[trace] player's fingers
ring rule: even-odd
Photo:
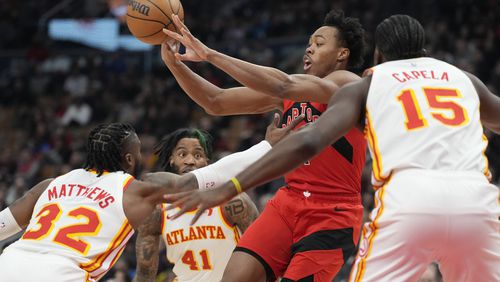
[[[175,32],[169,30],[165,28],[164,27],[162,31],[171,38],[184,44],[184,40],[183,36]]]
[[[173,19],[175,24],[180,28],[184,28],[185,29],[189,32],[189,30],[185,24],[181,21],[178,15],[173,15]]]
[[[183,207],[176,213],[171,217],[172,220],[176,219],[181,216],[185,213],[190,210],[191,209],[189,209],[185,206]]]
[[[189,61],[190,59],[188,55],[186,54],[182,54],[176,53],[175,56],[176,59],[180,61]]]
[[[195,38],[189,31],[184,28],[181,28],[180,31],[183,36],[191,41],[193,41]]]
[[[171,14],[171,18],[173,22],[177,29],[178,31],[182,26],[177,19],[176,15],[175,14]]]
[[[178,41],[174,41],[172,42],[168,42],[169,47],[170,47],[172,52],[177,53],[179,51],[180,47],[180,42]]]
[[[190,223],[190,225],[191,225],[195,224],[197,220],[198,220],[205,210],[205,208],[203,208],[199,207],[195,215]]]
[[[167,203],[175,204],[176,203],[183,200],[188,193],[186,192],[180,192],[182,193],[168,194],[163,194],[163,198],[162,202]]]
[[[275,113],[273,119],[273,123],[274,127],[278,128],[279,126],[280,121],[281,117],[282,116],[278,113]]]
[[[292,121],[286,128],[287,131],[290,131],[296,127],[299,123],[303,121],[305,117],[304,115],[301,115],[299,116]]]

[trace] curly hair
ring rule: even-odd
[[[358,19],[345,16],[343,11],[331,10],[325,17],[323,26],[329,26],[337,28],[339,35],[339,41],[341,46],[348,48],[350,52],[348,62],[348,68],[356,68],[361,66],[364,62],[365,42],[364,35],[365,31]]]

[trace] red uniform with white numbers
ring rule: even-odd
[[[124,172],[105,173],[99,177],[94,172],[81,169],[76,169],[53,180],[39,198],[34,208],[32,217],[26,231],[20,239],[5,249],[0,258],[1,281],[95,281],[101,278],[114,264],[121,254],[126,244],[134,232],[124,213],[122,204],[123,192],[134,177]]]
[[[352,253],[358,241],[363,211],[360,198],[361,176],[365,161],[366,143],[362,131],[353,128],[348,134],[324,150],[318,155],[285,176],[286,186],[281,188],[269,202],[263,212],[244,234],[236,250],[246,252],[257,258],[266,268],[267,278],[270,282],[277,277],[295,280],[311,277],[316,281],[326,281],[330,282],[344,263],[346,258]],[[312,102],[297,102],[284,100],[283,127],[300,115],[305,115],[305,119],[299,127],[315,121],[326,109],[328,105]]]

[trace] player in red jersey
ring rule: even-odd
[[[331,281],[353,251],[358,241],[362,215],[360,195],[360,179],[365,160],[366,146],[361,128],[355,128],[338,141],[327,148],[320,154],[285,176],[286,186],[280,189],[257,220],[246,231],[232,256],[226,269],[222,281],[273,281],[278,277],[283,277],[282,281]],[[162,58],[185,92],[209,113],[219,115],[262,113],[277,109],[283,111],[283,125],[287,124],[300,115],[306,116],[302,126],[315,121],[326,108],[328,100],[341,85],[361,79],[346,69],[361,65],[364,45],[363,36],[364,32],[358,20],[346,17],[341,13],[333,11],[326,16],[324,24],[311,35],[304,57],[304,75],[288,75],[276,69],[254,65],[225,55],[210,49],[191,35],[186,26],[175,16],[174,21],[182,35],[164,30],[171,37],[186,46],[186,54],[174,54],[171,45],[162,44]],[[247,87],[221,89],[191,71],[179,60],[207,61],[224,71]]]

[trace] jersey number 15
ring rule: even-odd
[[[468,116],[466,110],[454,100],[462,98],[461,94],[457,89],[437,88],[432,88],[424,87],[423,89],[429,108],[432,117],[444,125],[456,127],[464,125],[468,122]],[[407,130],[416,130],[427,126],[428,124],[427,120],[423,117],[421,108],[416,98],[416,95],[413,89],[405,89],[396,97],[401,104],[406,118],[405,125]],[[448,111],[452,114],[443,114],[442,111]]]

